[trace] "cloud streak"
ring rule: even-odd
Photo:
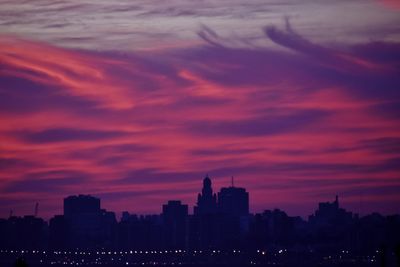
[[[0,137],[4,140],[0,148],[0,204],[0,213],[3,217],[12,206],[12,199],[25,200],[26,206],[18,204],[20,214],[29,210],[32,201],[41,201],[45,211],[48,206],[48,216],[54,213],[53,201],[69,194],[90,193],[107,198],[106,207],[119,211],[126,209],[139,212],[158,212],[162,203],[171,198],[179,198],[193,206],[204,173],[209,173],[215,180],[215,189],[227,184],[231,175],[236,176],[238,185],[247,187],[250,192],[253,212],[279,205],[292,213],[304,215],[311,213],[314,204],[337,193],[344,196],[345,205],[352,208],[360,191],[371,196],[370,202],[384,213],[398,212],[399,164],[398,138],[400,127],[396,105],[400,100],[397,88],[400,84],[399,62],[387,55],[400,52],[399,43],[376,42],[353,45],[345,43],[331,47],[318,44],[297,33],[288,23],[285,31],[272,26],[265,28],[266,40],[275,43],[275,47],[231,47],[214,30],[205,28],[200,35],[203,39],[202,45],[142,52],[132,52],[73,50],[7,36],[0,38],[1,73]]]

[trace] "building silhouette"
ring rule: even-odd
[[[240,217],[241,216],[247,216],[249,213],[249,195],[244,188],[234,187],[233,181],[231,186],[226,188],[221,188],[220,192],[218,192],[218,210],[222,213]]]
[[[49,226],[49,245],[51,248],[58,249],[64,249],[68,248],[68,227],[67,222],[64,216],[62,215],[56,215],[50,219]]]
[[[163,222],[160,215],[143,215],[139,216],[135,214],[130,214],[129,212],[125,211],[122,216],[121,220],[118,224],[117,229],[117,242],[118,248],[123,249],[159,249],[164,248],[163,227]]]
[[[64,215],[66,219],[74,218],[78,216],[84,216],[88,214],[96,214],[100,213],[100,199],[93,197],[89,195],[79,195],[77,196],[70,196],[65,198],[64,201]]]
[[[202,192],[198,194],[197,202],[197,206],[194,207],[194,215],[196,215],[213,214],[217,212],[217,197],[215,193],[213,193],[212,184],[211,179],[210,179],[207,174],[203,181],[203,185]]]
[[[358,220],[358,215],[354,215],[351,213],[340,207],[338,195],[333,202],[325,202],[319,203],[318,208],[313,215],[309,216],[309,226],[311,237],[314,243],[321,247],[325,247],[327,249],[332,249],[335,247],[340,247],[348,249],[352,249],[356,246],[357,240],[356,224]]]
[[[42,249],[47,247],[48,233],[48,226],[46,222],[41,218],[36,217],[31,215],[27,215],[22,217],[12,216],[7,219],[9,220],[0,219],[0,247],[4,248],[15,249]]]
[[[346,224],[351,222],[353,218],[353,214],[347,211],[339,206],[339,198],[336,194],[335,200],[332,202],[325,202],[319,203],[318,208],[313,215],[309,216],[309,222],[318,225],[333,225]]]
[[[187,237],[186,239],[188,228],[188,206],[181,203],[181,201],[168,201],[168,203],[163,206],[162,215],[164,230],[165,246],[169,248],[175,248],[184,249],[187,245]]]
[[[200,261],[205,267],[211,261],[220,260],[227,266],[244,266],[236,263],[233,257],[240,251],[238,258],[248,263],[250,259],[265,265],[270,260],[293,260],[293,265],[283,261],[276,266],[316,266],[320,263],[326,263],[327,256],[332,255],[333,265],[326,264],[320,266],[343,266],[336,264],[344,257],[354,256],[350,261],[366,259],[394,264],[396,255],[400,264],[400,215],[385,216],[375,213],[360,217],[340,207],[338,195],[332,202],[320,202],[314,213],[305,220],[300,217],[294,217],[277,208],[254,214],[249,214],[249,193],[243,188],[232,186],[222,188],[216,195],[213,191],[211,179],[208,175],[202,180],[202,185],[193,214],[188,214],[189,207],[178,200],[171,200],[162,206],[162,213],[153,215],[139,215],[123,212],[121,219],[117,221],[114,213],[101,208],[101,199],[88,195],[67,196],[64,200],[64,214],[52,217],[48,225],[44,220],[35,216],[11,217],[0,220],[0,258],[18,250],[42,251],[40,258],[51,260],[61,252],[68,253],[69,262],[76,260],[80,252],[96,252],[96,260],[101,253],[102,260],[108,257],[111,261],[123,257],[137,257],[139,263],[145,257],[151,262],[156,258],[162,262],[169,259],[190,261]],[[302,265],[297,265],[297,261],[306,257],[311,261]],[[43,256],[45,250],[54,251],[51,257]],[[379,266],[377,265],[363,265],[356,261],[354,266]],[[371,254],[375,257],[365,257]]]
[[[64,199],[64,216],[67,235],[66,242],[69,247],[76,248],[108,247],[113,247],[115,243],[114,232],[116,229],[116,222],[115,214],[100,208],[100,199],[89,195],[80,195],[76,196],[70,196]],[[58,219],[60,222],[61,218]]]

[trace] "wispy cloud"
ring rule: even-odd
[[[205,23],[212,28],[220,29],[221,36],[246,38],[246,44],[266,45],[266,41],[261,39],[262,33],[261,28],[267,24],[281,24],[281,18],[287,16],[293,20],[302,33],[321,41],[332,40],[353,43],[379,39],[387,41],[399,37],[399,27],[398,4],[396,0],[337,1],[297,0],[279,1],[275,0],[243,2],[242,0],[198,1],[173,0],[168,2],[155,0],[120,1],[116,4],[106,0],[99,0],[95,2],[89,0],[73,1],[60,1],[42,0],[34,2],[1,0],[0,21],[0,32],[16,34],[68,47],[110,50],[133,50],[167,46],[183,47],[197,42],[195,34],[199,26]],[[364,14],[359,16],[354,14]]]
[[[350,207],[360,192],[371,195],[371,202],[383,212],[395,212],[400,199],[394,192],[399,188],[398,139],[400,127],[398,112],[400,76],[399,61],[388,55],[398,55],[400,48],[399,43],[371,42],[352,45],[345,42],[330,46],[318,44],[298,33],[288,23],[285,28],[265,26],[265,41],[272,41],[278,47],[232,46],[212,28],[204,28],[200,33],[203,45],[141,52],[70,50],[45,43],[5,36],[0,39],[0,58],[2,62],[0,98],[1,137],[0,162],[0,214],[6,214],[12,205],[11,199],[25,200],[28,207],[18,206],[21,213],[29,209],[32,201],[42,200],[52,215],[54,206],[49,201],[69,194],[90,193],[107,198],[107,207],[116,210],[126,209],[144,212],[158,212],[161,204],[170,198],[179,198],[192,205],[204,174],[208,172],[215,180],[215,189],[226,184],[231,175],[237,176],[237,184],[250,190],[253,211],[282,203],[290,211],[301,206],[300,214],[308,214],[323,194],[342,194]]]

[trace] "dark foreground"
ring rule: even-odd
[[[285,250],[271,251],[272,252],[258,250],[253,252],[234,251],[221,251],[219,250],[207,251],[108,251],[8,251],[0,251],[0,267],[10,267],[14,266],[23,267],[51,267],[84,266],[88,267],[101,266],[107,267],[108,266],[159,266],[204,267],[239,266],[243,267],[252,266],[299,267],[354,267],[385,266],[390,267],[400,266],[395,254],[391,252],[376,251],[370,255],[356,255],[348,251],[342,251],[334,255],[323,255],[320,253],[310,252],[290,252]]]

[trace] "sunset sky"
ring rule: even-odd
[[[400,1],[344,0],[228,0],[174,0],[100,1],[78,0],[0,0],[0,218],[7,217],[11,209],[15,215],[33,214],[35,203],[39,202],[39,216],[46,218],[62,213],[62,198],[72,194],[90,194],[101,198],[103,208],[118,212],[126,210],[138,214],[160,213],[162,204],[172,199],[180,199],[192,209],[206,173],[212,178],[214,191],[230,184],[230,177],[235,176],[235,184],[250,191],[250,211],[259,213],[265,209],[281,208],[291,215],[307,216],[315,210],[319,201],[332,201],[337,193],[344,208],[363,214],[376,211],[385,214],[400,213]]]

